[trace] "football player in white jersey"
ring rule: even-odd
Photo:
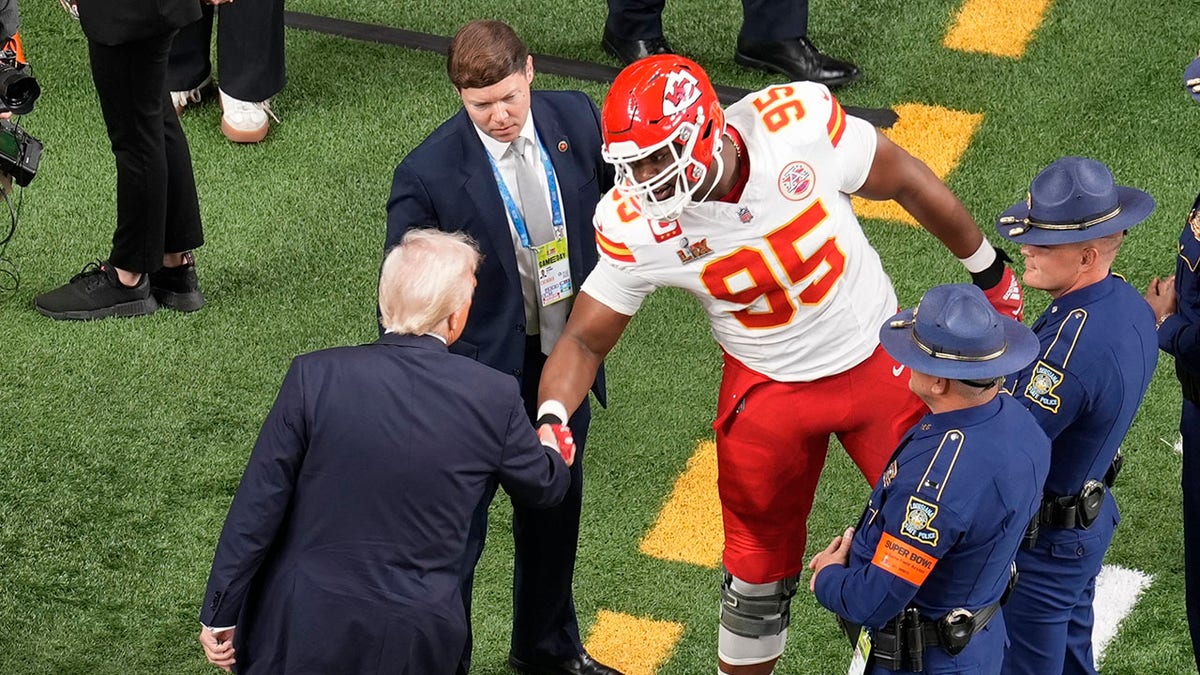
[[[649,292],[664,286],[683,288],[701,301],[725,358],[715,428],[725,537],[718,644],[719,672],[731,675],[770,674],[786,642],[790,603],[803,565],[807,519],[831,434],[836,434],[869,483],[874,485],[904,432],[927,410],[909,390],[907,373],[879,346],[877,330],[899,305],[890,282],[851,209],[849,195],[895,200],[960,259],[999,312],[1020,320],[1023,298],[1015,277],[960,202],[930,169],[863,121],[849,116],[824,86],[808,82],[769,87],[723,110],[704,71],[691,60],[672,54],[644,58],[623,70],[609,90],[602,112],[605,159],[616,167],[618,185],[599,203],[594,221],[601,260],[583,286],[563,335],[547,361],[540,385],[539,422],[560,425],[583,399],[597,369]]]

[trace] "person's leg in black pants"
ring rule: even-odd
[[[602,36],[601,47],[607,53],[627,65],[638,59],[657,54],[670,53],[671,49],[664,35],[662,17],[665,0],[608,0],[608,14]]]
[[[859,69],[852,64],[822,55],[808,39],[808,0],[743,0],[743,23],[738,36],[734,60],[741,65],[782,75],[793,81],[812,80],[831,87],[846,84],[860,78]]]
[[[534,509],[513,505],[513,532],[515,548],[513,595],[514,609],[511,654],[522,661],[537,663],[554,662],[574,657],[583,652],[572,595],[572,584],[578,540],[583,488],[583,461],[590,416],[590,402],[586,398],[568,422],[576,444],[575,460],[571,468],[572,483],[560,505],[546,509]],[[536,417],[537,391],[545,358],[536,337],[528,341],[522,381],[522,395],[531,421]]]
[[[167,83],[170,90],[174,92],[187,92],[200,88],[211,75],[212,68],[210,58],[211,33],[215,7],[207,3],[202,3],[203,14],[200,19],[181,28],[175,37],[170,52]],[[186,102],[191,103],[198,102],[198,98]]]
[[[163,266],[164,253],[182,253],[202,245],[203,238],[196,190],[188,144],[172,108],[166,85],[167,62],[173,34],[169,34],[118,46],[105,46],[89,41],[93,77],[117,166],[117,223],[110,260],[115,267],[141,273],[155,272]]]
[[[235,99],[253,102],[265,101],[279,93],[286,83],[284,28],[284,0],[255,0],[251,2],[233,2],[220,5],[217,11],[217,64],[220,89]]]
[[[104,45],[88,39],[89,55],[93,79],[116,163],[116,202],[117,220],[110,260],[88,269],[60,288],[35,297],[35,309],[54,319],[97,319],[112,316],[137,316],[155,311],[160,303],[188,311],[202,306],[190,250],[204,243],[188,146],[173,109],[166,85],[167,62],[174,31],[121,45]],[[156,277],[169,285],[160,301]],[[166,265],[172,268],[164,274],[155,274]]]
[[[590,417],[590,404],[586,399],[569,422],[576,445],[576,457],[571,469],[572,483],[561,505],[546,509],[536,509],[513,506],[513,532],[515,543],[514,579],[514,614],[511,649],[513,656],[537,662],[556,661],[577,656],[582,649],[571,591],[581,511],[583,454]],[[471,596],[475,567],[481,555],[487,530],[488,508],[495,493],[494,485],[491,492],[483,497],[474,514],[468,538],[462,594],[470,626]],[[528,337],[521,387],[527,413],[532,423],[536,413],[538,384],[545,359],[537,336]],[[467,644],[458,674],[463,675],[469,668],[473,637],[469,630]]]
[[[1184,567],[1185,573],[1185,605],[1197,668],[1200,672],[1200,408],[1185,399],[1182,404],[1181,426],[1183,459],[1182,466]]]

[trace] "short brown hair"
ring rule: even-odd
[[[459,89],[488,87],[523,69],[529,56],[528,47],[506,23],[494,20],[476,20],[463,25],[451,40],[448,51],[447,70],[451,82]]]

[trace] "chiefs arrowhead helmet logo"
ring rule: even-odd
[[[689,71],[675,71],[668,74],[664,89],[663,106],[664,117],[676,114],[687,109],[701,98],[701,93],[697,80]]]

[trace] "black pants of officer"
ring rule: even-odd
[[[1185,602],[1192,643],[1198,671],[1200,671],[1200,407],[1185,399],[1182,404],[1180,431],[1182,436],[1183,451],[1182,466],[1184,566],[1185,572]]]
[[[281,91],[286,81],[284,38],[284,0],[243,0],[219,5],[215,10],[212,5],[204,4],[201,19],[181,29],[171,50],[168,83],[171,91],[183,91],[197,87],[211,74],[210,45],[214,12],[217,16],[217,79],[221,89],[237,100],[256,102],[267,100]]]
[[[576,444],[576,455],[571,470],[571,484],[562,503],[546,510],[513,505],[514,562],[512,654],[525,661],[534,663],[564,659],[583,651],[572,594],[573,575],[577,549],[583,489],[583,455],[590,418],[590,402],[586,397],[568,423]],[[468,538],[468,565],[462,590],[469,624],[471,615],[471,594],[475,566],[482,552],[486,532],[491,495],[486,495],[475,512]],[[528,339],[521,381],[521,392],[531,421],[535,419],[538,387],[546,357],[541,353],[539,337],[531,335]],[[470,662],[472,640],[470,632],[459,675],[465,673]]]
[[[110,261],[116,267],[135,272],[150,273],[162,267],[163,252],[176,253],[191,250],[203,244],[203,236],[189,148],[172,105],[166,82],[167,64],[174,31],[112,47],[88,39],[89,56],[93,79],[116,163],[117,187],[117,224]]]
[[[788,40],[807,36],[808,14],[808,0],[742,0],[743,10],[743,22],[739,36],[742,41],[753,42]],[[644,40],[663,36],[662,15],[666,0],[608,0],[609,11],[607,25],[610,32],[627,39]]]

